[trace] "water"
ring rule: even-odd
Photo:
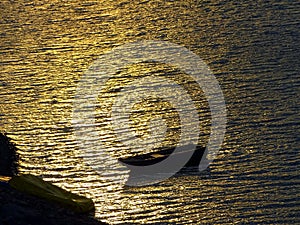
[[[299,180],[299,101],[300,97],[299,64],[299,24],[300,6],[297,1],[265,1],[236,3],[232,1],[137,1],[133,3],[122,1],[74,1],[67,2],[19,1],[1,1],[1,39],[0,116],[1,131],[6,131],[19,146],[21,171],[40,175],[66,189],[92,197],[96,204],[96,217],[112,224],[249,224],[300,224]],[[184,176],[178,175],[156,185],[143,187],[120,187],[94,172],[77,154],[78,149],[74,137],[74,130],[71,123],[72,104],[79,79],[97,56],[125,43],[144,39],[169,41],[184,46],[198,55],[207,63],[218,80],[224,93],[228,115],[228,126],[224,145],[208,170],[200,173],[193,171]],[[163,74],[180,79],[185,84],[184,75],[172,68],[160,65],[140,65],[119,73],[119,81],[111,81],[112,91],[99,100],[104,111],[118,90],[114,85],[128,82],[128,73],[138,77],[146,73],[159,76]],[[205,143],[209,132],[210,119],[206,101],[198,87],[190,92],[199,108],[202,125],[200,142]],[[165,107],[171,121],[169,125],[174,128],[169,135],[168,143],[176,142],[177,116],[169,105],[155,106],[146,104],[139,107],[154,110],[158,113]],[[110,132],[104,133],[102,138],[114,156],[128,155],[132,152],[115,142]],[[105,118],[98,117],[99,128],[106,130],[107,126]],[[141,126],[138,131],[142,134],[148,132]]]

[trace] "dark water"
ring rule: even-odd
[[[114,224],[289,224],[300,224],[300,206],[299,145],[300,117],[299,113],[300,85],[299,50],[300,4],[296,1],[270,1],[251,2],[217,1],[140,1],[131,2],[119,1],[17,1],[4,1],[0,2],[1,30],[0,38],[1,58],[0,94],[0,117],[1,131],[6,131],[20,147],[21,171],[42,175],[47,179],[74,192],[91,196],[97,205],[96,217]],[[101,54],[125,43],[144,39],[168,41],[184,46],[198,55],[207,63],[218,80],[224,93],[228,116],[228,125],[224,145],[208,170],[200,173],[193,171],[185,176],[176,176],[154,186],[124,188],[115,185],[93,171],[76,153],[77,148],[71,122],[74,95],[78,81],[90,64]],[[209,112],[204,98],[199,96],[200,115],[203,120],[202,140],[204,144],[209,131]],[[173,74],[166,68],[141,65],[128,71],[138,77],[140,73]],[[126,148],[112,146],[111,133],[101,136],[117,155],[130,154]],[[102,100],[103,106],[111,101],[113,94]],[[126,71],[119,74],[121,80],[127,80]],[[105,120],[99,119],[99,127],[106,127]]]

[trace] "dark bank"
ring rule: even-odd
[[[91,225],[104,225],[105,223],[93,219],[93,212],[80,213],[72,207],[67,204],[56,204],[54,203],[35,196],[37,192],[44,192],[36,188],[38,186],[29,186],[26,191],[26,183],[16,183],[21,176],[17,176],[18,172],[18,163],[17,148],[7,136],[0,133],[0,179],[0,200],[1,204],[0,209],[0,225],[29,225],[27,224],[35,225],[63,225],[67,224],[74,225],[80,225],[84,224]],[[48,184],[47,188],[53,188],[58,189],[60,188]],[[36,177],[35,180],[41,182],[41,179]],[[31,188],[31,194],[26,194],[30,190]],[[15,182],[6,182],[9,180]],[[21,191],[16,190],[21,188]],[[31,175],[28,177],[35,177]],[[11,180],[10,177],[14,177]]]

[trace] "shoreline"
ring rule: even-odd
[[[93,213],[85,214],[79,214],[72,211],[59,205],[34,196],[25,194],[16,190],[9,186],[9,184],[4,182],[0,182],[0,224],[7,225],[42,225],[64,225],[68,224],[73,225],[107,225],[107,223],[99,221],[93,218]],[[0,133],[0,176],[10,177],[18,174],[18,158],[16,145],[11,142],[11,139],[4,134]]]
[[[68,224],[73,225],[105,225],[108,224],[97,220],[93,218],[91,214],[78,214],[72,211],[62,207],[57,204],[53,203],[47,201],[34,196],[24,194],[10,187],[1,185],[0,188],[0,200],[1,204],[0,209],[0,224],[7,225],[29,225],[64,225]]]

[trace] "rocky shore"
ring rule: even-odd
[[[12,143],[10,138],[9,138],[4,134],[0,133],[0,175],[3,176],[11,176],[16,175],[18,171],[17,166],[18,159],[17,150],[16,146]]]
[[[94,219],[92,214],[87,215],[85,214],[79,214],[55,204],[36,197],[24,194],[12,188],[6,182],[0,182],[0,225],[101,225],[108,224]],[[0,176],[12,176],[17,174],[17,151],[16,147],[7,136],[0,133]]]

